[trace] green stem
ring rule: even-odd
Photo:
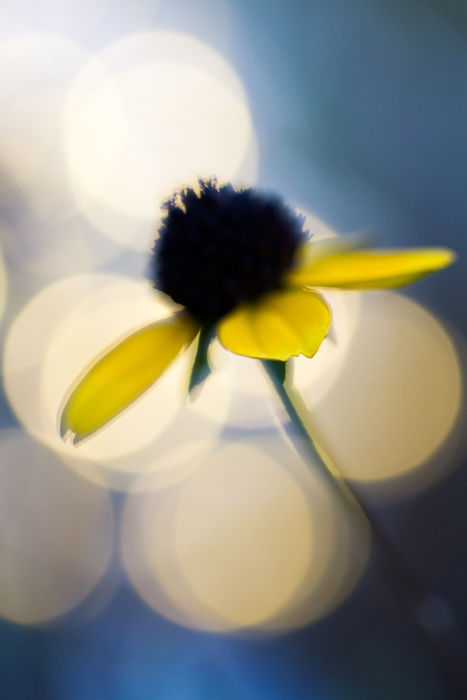
[[[290,424],[286,428],[297,449],[323,476],[349,513],[359,523],[363,518],[370,528],[381,567],[392,584],[394,592],[412,620],[419,634],[431,652],[450,690],[450,698],[467,698],[467,651],[457,631],[454,617],[444,600],[429,590],[425,584],[410,568],[390,541],[361,496],[346,481],[316,437],[316,431],[311,428],[307,410],[301,399],[288,380],[286,363],[263,359],[262,363],[290,420]]]
[[[204,382],[211,372],[211,368],[208,357],[208,352],[210,344],[215,334],[215,324],[208,324],[201,327],[197,343],[197,347],[189,379],[188,391],[190,395]]]

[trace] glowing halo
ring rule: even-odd
[[[230,398],[227,393],[217,397],[214,386],[206,386],[194,403],[186,400],[186,385],[193,349],[180,358],[148,393],[103,430],[77,448],[61,440],[58,428],[59,414],[71,385],[89,364],[111,344],[136,328],[170,315],[171,311],[146,281],[133,280],[116,275],[98,273],[65,278],[46,287],[28,302],[15,318],[7,332],[3,365],[6,395],[19,420],[36,438],[58,452],[67,464],[84,476],[93,477],[95,471],[86,467],[88,461],[98,466],[101,479],[114,488],[127,490],[135,476],[150,472],[153,476],[150,488],[156,488],[156,480],[161,487],[182,477],[186,467],[170,457],[175,439],[180,447],[191,445],[194,460],[203,443],[213,439],[220,431]]]
[[[147,236],[161,203],[174,189],[201,176],[251,183],[255,179],[254,132],[243,89],[237,76],[221,56],[200,41],[179,33],[162,31],[135,34],[112,44],[99,53],[84,66],[71,87],[64,114],[64,141],[73,189],[85,215],[104,234],[122,245],[146,249],[149,244]]]
[[[362,295],[360,318],[338,379],[329,392],[313,409],[314,421],[321,429],[327,450],[333,455],[337,465],[348,478],[381,486],[397,492],[397,479],[402,479],[400,486],[404,492],[419,488],[444,474],[449,463],[441,459],[430,465],[430,459],[449,439],[462,405],[462,375],[458,355],[451,339],[438,320],[421,306],[403,295],[392,292],[375,292]]]
[[[113,514],[109,496],[106,490],[95,486],[63,468],[58,456],[29,438],[19,430],[0,431],[0,452],[2,468],[0,472],[0,540],[2,551],[2,566],[0,572],[0,617],[21,624],[36,624],[51,620],[67,612],[80,603],[102,578],[110,561],[113,535]]]
[[[143,600],[159,613],[178,623],[189,627],[219,632],[268,633],[301,626],[321,617],[337,606],[358,580],[368,555],[369,537],[366,528],[350,522],[332,491],[287,448],[278,435],[233,442],[225,442],[211,450],[185,480],[169,489],[155,493],[134,491],[128,497],[124,512],[121,543],[123,560],[130,579]]]
[[[5,308],[6,303],[7,291],[7,276],[2,253],[1,246],[0,249],[0,321],[1,321]]]

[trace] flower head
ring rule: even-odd
[[[214,181],[200,181],[200,190],[186,189],[174,195],[164,206],[166,213],[155,244],[152,259],[152,270],[155,287],[169,296],[202,323],[216,322],[242,303],[254,302],[266,293],[281,288],[285,273],[292,267],[299,247],[308,239],[303,229],[304,220],[274,196],[257,193],[250,189],[237,191],[230,185],[217,186]]]
[[[330,327],[331,313],[325,301],[313,288],[374,289],[398,287],[412,282],[451,263],[455,256],[448,249],[368,250],[340,243],[314,242],[304,228],[304,218],[282,203],[279,198],[249,189],[237,191],[231,186],[203,180],[194,188],[187,188],[175,193],[163,206],[165,214],[152,254],[151,271],[155,288],[167,295],[180,307],[170,318],[141,328],[110,349],[93,365],[71,393],[61,416],[61,434],[72,432],[76,442],[92,434],[123,410],[155,382],[182,350],[198,337],[198,348],[190,385],[198,383],[208,372],[206,350],[215,332],[225,347],[235,353],[256,358],[287,361],[291,356],[302,354],[310,358],[317,352]]]

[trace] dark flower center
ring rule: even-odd
[[[155,288],[170,296],[174,302],[184,306],[192,315],[204,323],[215,321],[242,303],[254,301],[267,292],[281,288],[284,273],[291,268],[298,248],[308,237],[303,228],[304,218],[282,203],[280,199],[272,195],[259,193],[251,189],[237,191],[230,185],[218,186],[216,181],[199,181],[199,191],[189,188],[176,193],[163,206],[165,214],[153,251],[151,270]]]

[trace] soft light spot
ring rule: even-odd
[[[67,179],[66,161],[60,137],[63,106],[67,88],[73,76],[89,56],[88,52],[70,38],[50,33],[30,32],[0,41],[0,155],[2,163],[2,187],[9,188],[24,199],[23,208],[27,202],[29,215],[41,220],[63,217],[77,209]],[[20,188],[21,195],[14,189]]]
[[[0,615],[8,620],[22,624],[35,624],[44,622],[64,614],[80,603],[99,581],[107,568],[112,550],[113,518],[109,494],[103,489],[95,486],[64,469],[57,456],[26,437],[19,431],[0,431],[0,548],[2,552],[2,565],[0,569]]]
[[[23,98],[28,94],[50,89],[60,90],[67,87],[72,78],[89,54],[82,46],[67,36],[48,32],[30,31],[24,32],[0,41],[0,103],[3,107],[12,104],[15,100]]]
[[[64,216],[76,209],[73,197],[67,181],[65,155],[61,146],[60,136],[62,112],[67,87],[74,74],[89,55],[81,46],[69,38],[49,33],[29,32],[0,41],[0,156],[2,163],[2,187],[23,198],[22,206],[27,205],[29,215],[41,220]]]
[[[122,550],[125,566],[134,585],[148,605],[179,624],[214,631],[256,630],[269,631],[297,627],[319,618],[338,605],[358,579],[368,552],[368,534],[364,528],[353,529],[334,495],[297,457],[277,435],[268,438],[224,443],[211,451],[184,482],[162,492],[139,494],[136,490],[129,498],[123,515]]]
[[[161,203],[174,188],[202,177],[215,175],[221,180],[245,180],[249,184],[254,178],[254,133],[245,95],[237,76],[221,56],[198,40],[173,32],[147,32],[126,37],[104,49],[86,64],[72,85],[66,106],[64,136],[73,188],[86,216],[101,232],[123,245],[145,250],[148,246],[148,225],[152,225]]]
[[[188,405],[185,396],[189,362],[193,355],[188,353],[173,365],[152,389],[100,432],[77,447],[60,439],[58,427],[60,413],[71,386],[89,365],[105,350],[134,329],[170,315],[172,311],[151,288],[148,282],[103,273],[66,278],[43,289],[17,315],[8,331],[4,356],[5,389],[12,407],[21,422],[35,437],[59,452],[70,466],[87,476],[86,462],[91,461],[100,466],[107,483],[116,488],[126,489],[135,475],[159,469],[159,459],[176,441],[210,440],[221,430],[223,417],[228,409],[229,396],[225,393],[217,398],[207,385],[195,403]],[[175,469],[170,478],[177,480]]]
[[[3,259],[2,251],[0,246],[0,322],[5,310],[6,301],[7,293],[7,275]]]
[[[76,216],[78,208],[69,179],[67,162],[61,135],[64,105],[70,81],[89,57],[89,52],[68,37],[49,33],[31,32],[12,37],[0,43],[0,157],[2,164],[2,191],[6,214],[3,218],[10,228],[4,225],[1,232],[11,265],[19,268],[35,278],[48,279],[79,271],[92,269],[106,262],[115,255],[118,248],[95,233],[86,221]]]
[[[445,471],[448,461],[439,458],[430,463],[426,463],[447,440],[459,414],[462,400],[462,376],[458,357],[451,339],[439,321],[420,305],[399,294],[387,292],[374,292],[362,296],[361,315],[343,367],[333,388],[315,408],[314,416],[324,435],[327,447],[346,477],[360,481],[375,482],[406,477],[399,485],[405,492],[428,483]],[[395,481],[390,488],[398,489]]]
[[[112,4],[119,4],[112,0],[82,0],[78,3],[74,0],[43,0],[39,3],[34,0],[2,0],[1,13],[0,19],[11,24],[11,30],[22,28],[28,28],[38,30],[63,32],[67,34],[78,35],[92,28],[95,23],[99,21],[107,8]]]

